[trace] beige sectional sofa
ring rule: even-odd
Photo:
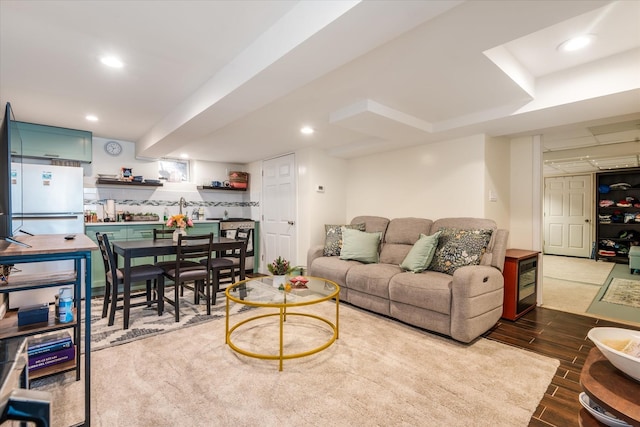
[[[365,223],[364,232],[369,233],[380,233],[379,262],[365,263],[336,256],[324,256],[325,245],[309,248],[307,259],[307,268],[311,276],[323,277],[336,282],[341,286],[340,299],[354,305],[432,331],[450,336],[456,340],[467,343],[473,340],[494,326],[502,314],[503,298],[503,268],[508,235],[508,230],[498,229],[494,221],[488,219],[466,218],[445,218],[434,221],[421,218],[404,218],[390,219],[374,216],[358,216],[351,221],[352,225]],[[432,235],[442,229],[433,261],[426,271],[416,273],[404,270],[401,265],[419,238]],[[473,232],[483,233],[487,246],[478,255],[478,265],[453,266],[445,257],[456,251],[469,259],[452,261],[462,263],[475,261],[465,246],[465,237]],[[440,267],[441,272],[432,270],[436,264]]]

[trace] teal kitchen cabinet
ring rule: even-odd
[[[163,229],[163,223],[151,223],[147,224],[126,225],[127,241],[144,240],[153,239],[153,230],[157,228],[158,229]],[[145,264],[154,264],[154,257],[139,257],[132,259],[131,264],[133,266]]]
[[[86,163],[92,163],[92,133],[88,131],[77,130],[23,122],[12,122],[11,145],[11,154],[15,156],[67,160],[74,160]]]

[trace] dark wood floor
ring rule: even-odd
[[[559,359],[560,365],[544,396],[530,421],[529,426],[553,426],[564,427],[579,426],[578,416],[581,406],[577,398],[581,390],[579,376],[587,355],[593,345],[587,337],[588,331],[594,327],[612,326],[640,330],[640,328],[594,318],[537,307],[514,322],[503,319],[483,337],[528,350],[546,356]]]

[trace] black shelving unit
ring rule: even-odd
[[[640,246],[640,168],[632,168],[596,173],[596,260],[605,260],[620,263],[628,263],[628,254],[630,246]],[[621,188],[619,184],[627,184],[629,185]]]

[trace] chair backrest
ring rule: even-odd
[[[117,274],[115,270],[115,262],[112,250],[109,241],[108,237],[106,233],[102,234],[100,232],[96,232],[96,238],[98,242],[98,245],[102,255],[104,265],[105,275],[105,280],[110,281],[109,277],[116,277],[117,279]],[[110,271],[111,275],[108,275]]]
[[[252,241],[254,229],[250,229],[238,228],[235,234],[235,240],[240,240],[244,241],[246,250],[245,257],[253,256],[254,252],[253,245],[248,244]],[[241,249],[236,249],[234,250],[229,250],[225,252],[224,256],[229,257],[240,258]]]
[[[173,234],[174,230],[168,229],[154,229],[153,232],[153,238],[154,240],[161,239],[171,239]]]
[[[193,262],[199,262],[206,259],[206,269],[210,265],[213,247],[213,233],[202,235],[180,235],[177,243],[175,273],[177,279],[180,275],[180,271],[187,271],[200,268],[193,266]]]

